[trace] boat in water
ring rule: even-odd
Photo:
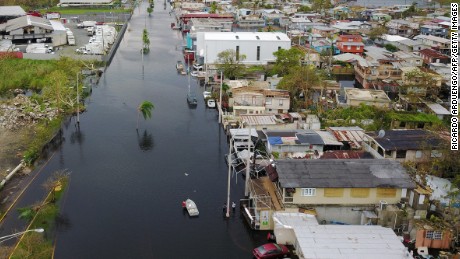
[[[198,208],[197,207],[194,201],[190,199],[187,199],[184,203],[183,201],[183,206],[186,206],[184,207],[192,218],[193,215],[194,216],[198,216],[199,214]]]

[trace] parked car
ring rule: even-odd
[[[215,100],[210,98],[210,99],[207,100],[207,107],[210,108],[216,108],[216,104]]]
[[[267,243],[254,249],[253,252],[254,257],[259,259],[278,258],[287,257],[289,253],[289,249],[285,246],[280,244],[271,243]]]

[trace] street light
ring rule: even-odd
[[[1,243],[8,240],[13,238],[18,237],[28,232],[32,232],[43,233],[44,231],[44,229],[43,228],[40,228],[36,229],[31,229],[24,231],[20,232],[5,236],[1,237],[0,238],[0,243]]]

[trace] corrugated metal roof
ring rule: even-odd
[[[244,125],[248,125],[248,124],[253,126],[262,125],[275,125],[277,124],[276,119],[274,115],[241,115],[242,122],[246,124]]]
[[[445,108],[441,105],[436,103],[429,103],[431,104],[426,104],[435,114],[440,115],[450,115],[451,113]]]
[[[225,41],[231,40],[236,41],[270,41],[289,42],[291,41],[288,36],[284,33],[278,32],[204,32],[204,40]]]
[[[363,140],[364,131],[362,128],[358,127],[329,127],[328,130],[329,131],[335,136],[338,141],[344,142],[348,142],[352,149],[361,149],[361,143]]]
[[[275,160],[276,168],[280,183],[282,188],[379,188],[407,188],[412,189],[416,186],[399,162],[393,160],[383,159],[315,159],[313,160]]]
[[[21,16],[26,15],[26,13],[22,7],[18,6],[0,6],[0,16]]]
[[[343,150],[331,150],[324,152],[320,159],[372,159],[374,158],[371,153],[363,151]]]
[[[53,30],[53,26],[51,25],[50,21],[44,18],[33,16],[28,15],[20,17],[7,21],[6,29],[5,30],[6,32],[10,32],[24,27],[30,26],[34,26],[49,30]]]

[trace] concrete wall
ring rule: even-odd
[[[355,207],[333,206],[316,206],[315,208],[317,215],[318,222],[323,223],[325,220],[328,225],[333,221],[338,222],[355,225],[359,225],[361,221],[362,210],[373,210],[375,207]]]
[[[344,188],[342,197],[324,197],[325,188],[316,188],[316,196],[302,196],[302,188],[296,188],[296,191],[293,196],[293,203],[296,204],[309,204],[307,205],[322,204],[353,205],[362,204],[366,205],[371,204],[379,204],[383,200],[390,204],[395,204],[399,202],[401,198],[402,189],[396,189],[396,193],[395,197],[377,197],[377,188],[369,188],[369,196],[366,198],[359,198],[351,197],[351,188]]]

